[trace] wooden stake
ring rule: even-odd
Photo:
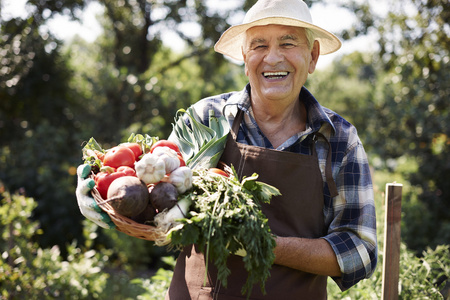
[[[383,276],[382,285],[382,295],[381,299],[386,300],[393,300],[398,299],[399,267],[401,236],[400,232],[401,230],[401,211],[402,189],[402,184],[398,184],[394,182],[386,184],[385,213],[384,244]]]

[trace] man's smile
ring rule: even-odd
[[[289,72],[288,72],[282,71],[284,72],[263,72],[263,76],[268,79],[281,79],[289,75]]]

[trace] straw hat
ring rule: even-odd
[[[242,24],[233,26],[226,30],[222,35],[214,47],[215,51],[223,54],[237,60],[243,61],[242,50],[243,42],[246,30],[252,27],[272,24],[292,26],[308,28],[314,33],[315,39],[319,41],[320,45],[320,54],[322,55],[331,53],[337,51],[341,46],[341,41],[333,34],[313,24],[309,10],[306,4],[301,0],[259,0],[247,13]]]

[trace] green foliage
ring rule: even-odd
[[[242,66],[226,63],[222,56],[213,53],[212,45],[244,6],[247,10],[256,0],[245,0],[231,8],[218,11],[206,5],[206,1],[139,1],[99,0],[106,10],[100,18],[104,32],[94,43],[88,43],[79,38],[65,45],[47,31],[46,22],[58,13],[75,18],[89,0],[47,1],[28,0],[26,18],[0,18],[1,45],[0,56],[0,178],[10,189],[27,195],[2,196],[0,291],[5,298],[66,298],[86,298],[86,289],[91,297],[134,299],[139,295],[151,299],[154,286],[149,274],[130,283],[143,270],[163,266],[158,257],[167,255],[166,251],[147,242],[129,238],[114,231],[105,232],[83,220],[75,201],[75,168],[81,161],[82,142],[95,135],[105,147],[124,141],[134,131],[161,137],[168,137],[175,112],[206,96],[243,88],[246,81]],[[340,3],[355,13],[357,21],[340,36],[347,39],[375,30],[379,37],[380,50],[375,53],[352,53],[335,62],[332,69],[316,73],[308,79],[308,86],[321,103],[335,110],[356,125],[376,173],[383,172],[384,182],[404,182],[402,235],[405,243],[413,252],[404,249],[402,267],[414,266],[408,273],[401,273],[403,299],[421,297],[407,286],[429,291],[438,279],[432,268],[425,273],[424,260],[431,266],[436,257],[445,262],[446,251],[435,246],[450,242],[450,186],[447,181],[450,177],[449,70],[449,1],[392,1],[387,16],[378,16],[367,2],[350,0]],[[380,270],[373,277],[337,298],[380,297]],[[162,43],[168,31],[180,36],[188,47],[182,51],[173,51]],[[107,268],[107,272],[91,272],[83,269],[89,264]],[[191,35],[186,24],[198,23],[199,35]],[[170,278],[170,271],[158,271],[158,277]],[[69,241],[80,240],[81,249]],[[382,184],[376,187],[376,192],[383,193]],[[419,277],[416,282],[409,276],[414,273]],[[103,295],[96,287],[104,288]],[[320,1],[306,1],[311,5]]]
[[[169,288],[173,273],[172,269],[174,268],[175,264],[175,260],[171,257],[162,257],[164,262],[172,268],[166,269],[160,268],[150,279],[138,278],[131,280],[131,284],[137,288],[139,288],[143,291],[136,296],[136,299],[143,300],[155,300],[164,299],[165,296],[168,289]]]
[[[212,54],[212,49],[204,43],[205,39],[214,40],[219,34],[215,27],[219,23],[226,27],[226,12],[210,15],[202,1],[164,1],[157,4],[147,1],[98,1],[106,7],[101,20],[104,27],[104,34],[93,44],[76,39],[65,48],[46,28],[46,22],[54,15],[60,13],[75,17],[87,2],[82,0],[60,1],[40,1],[28,0],[28,14],[25,18],[1,19],[0,31],[2,36],[0,83],[0,179],[13,191],[21,189],[39,203],[32,218],[39,221],[46,234],[39,236],[39,243],[43,246],[58,245],[64,255],[66,241],[75,238],[82,240],[81,216],[75,203],[76,166],[81,163],[81,146],[90,136],[96,136],[105,147],[124,141],[133,132],[142,132],[161,137],[167,137],[171,130],[171,123],[177,110],[219,90],[230,90],[242,86],[236,76],[240,67],[223,64],[223,57]],[[185,38],[182,28],[174,25],[193,21],[195,13],[202,24],[202,37],[188,37],[188,50],[177,54],[161,45],[161,37],[165,33],[164,24]],[[170,12],[166,15],[151,14],[155,11]]]
[[[400,247],[399,284],[399,299],[450,299],[450,245],[446,244],[424,250],[419,256],[413,251],[408,248],[405,242],[402,242]],[[381,299],[382,291],[382,282],[383,278],[382,269],[384,257],[384,236],[385,214],[384,198],[385,184],[392,181],[403,182],[404,180],[400,173],[394,173],[383,171],[374,171],[374,187],[377,218],[377,232],[379,253],[378,254],[378,264],[373,274],[369,279],[363,280],[347,291],[341,292],[338,286],[333,282],[331,278],[328,281],[328,298],[333,299],[354,300]],[[404,183],[402,191],[405,194],[413,193],[414,187]],[[405,197],[402,198],[402,209],[404,212]],[[402,222],[405,222],[405,215],[408,213],[402,213]],[[416,226],[424,226],[421,223]],[[404,230],[402,226],[402,237]],[[404,165],[408,165],[407,160]]]
[[[381,47],[379,61],[383,63],[385,71],[383,75],[379,77],[376,97],[374,99],[376,104],[374,116],[383,127],[383,135],[389,138],[389,147],[383,147],[384,143],[375,134],[373,141],[382,156],[395,158],[405,154],[415,157],[418,164],[417,172],[409,174],[411,184],[421,189],[418,200],[423,204],[423,208],[429,216],[427,225],[430,229],[426,235],[427,239],[415,248],[420,252],[427,247],[449,242],[450,212],[447,208],[450,204],[450,188],[447,181],[450,176],[450,133],[449,118],[450,108],[448,101],[450,94],[449,43],[450,39],[448,30],[440,29],[450,21],[448,10],[448,1],[412,1],[407,4],[399,4],[379,29],[381,37],[380,43]],[[417,234],[412,231],[410,236],[405,236],[408,245],[414,243]],[[405,7],[410,9],[407,13]]]
[[[309,77],[306,86],[310,90],[322,105],[333,110],[342,116],[354,125],[358,129],[358,133],[365,146],[366,151],[378,153],[373,147],[370,139],[377,126],[373,117],[374,110],[373,97],[375,93],[374,83],[376,82],[377,66],[372,63],[373,57],[371,54],[355,52],[342,57],[331,65],[332,66],[324,70],[319,70]]]
[[[450,295],[448,288],[444,292],[444,286],[450,277],[450,247],[447,245],[438,246],[434,249],[428,248],[422,253],[422,257],[418,258],[411,252],[407,250],[405,245],[402,245],[401,251],[400,282],[400,294],[402,299],[417,299],[421,297],[429,299],[443,299],[441,291],[446,293],[446,300]]]
[[[448,299],[450,296],[450,289],[445,286],[450,277],[450,247],[446,245],[439,246],[434,249],[428,248],[419,259],[414,253],[407,249],[406,245],[402,242],[401,247],[400,263],[399,286],[399,299]],[[380,264],[370,279],[362,281],[350,289],[344,292],[340,291],[336,284],[329,280],[328,289],[328,299],[350,299],[352,300],[381,299],[382,289],[382,268]]]
[[[250,296],[253,286],[259,284],[262,292],[265,293],[265,283],[270,274],[270,268],[275,258],[273,251],[276,244],[274,237],[268,225],[268,221],[260,209],[264,203],[270,203],[271,198],[280,194],[279,190],[262,182],[256,181],[258,174],[243,178],[241,182],[232,166],[233,174],[229,177],[210,173],[205,169],[195,169],[193,180],[193,190],[184,196],[194,204],[189,212],[190,217],[180,220],[181,224],[168,232],[172,247],[183,248],[193,244],[198,245],[199,250],[205,253],[206,269],[208,269],[208,263],[212,262],[217,269],[217,278],[226,288],[228,276],[232,275],[226,263],[230,255],[242,249],[247,253],[243,257],[244,266],[247,273],[247,279],[241,290],[242,295]],[[255,240],[255,236],[261,237]]]
[[[160,269],[154,274],[141,270],[130,271],[132,261],[125,261],[119,266],[113,258],[118,252],[129,258],[133,258],[131,251],[139,247],[149,247],[149,242],[131,238],[126,238],[116,231],[109,231],[110,237],[121,240],[113,249],[98,251],[91,249],[92,241],[99,237],[95,234],[96,225],[90,222],[84,222],[85,232],[89,237],[85,246],[79,248],[74,242],[69,245],[67,258],[63,258],[58,247],[40,248],[34,241],[36,234],[43,234],[38,223],[29,219],[37,204],[33,199],[17,194],[13,195],[3,192],[0,204],[0,251],[2,258],[0,262],[0,299],[163,299],[171,280],[174,261],[172,255],[161,259]],[[450,296],[449,289],[444,286],[450,277],[450,249],[448,245],[439,246],[434,249],[428,248],[419,258],[402,243],[400,262],[400,299],[446,299]],[[343,292],[330,280],[328,287],[329,299],[381,299],[382,264],[383,254],[380,250],[378,267],[370,279],[362,281],[350,290]],[[382,197],[381,193],[377,193],[377,202],[379,246],[382,250],[383,215]],[[134,256],[139,264],[145,262]]]
[[[0,216],[1,215],[0,231],[2,238],[0,242],[0,251],[2,255],[0,262],[0,283],[2,299],[48,299],[52,298],[63,299],[98,299],[102,292],[108,278],[107,274],[100,271],[107,261],[107,257],[93,250],[83,251],[74,244],[67,245],[67,260],[63,259],[57,246],[47,249],[40,248],[34,240],[35,233],[42,234],[37,222],[30,221],[31,214],[36,205],[33,199],[21,195],[4,192],[1,196]]]
[[[162,247],[158,247],[152,242],[135,238],[127,235],[116,230],[103,231],[105,246],[114,250],[110,259],[111,264],[114,268],[125,269],[129,272],[136,274],[150,270],[167,267],[167,263],[161,260],[161,257],[169,256],[175,254]]]
[[[442,26],[449,23],[448,1],[419,1],[413,0],[404,2],[392,2],[391,9],[385,18],[380,17],[375,24],[379,37],[380,51],[375,53],[351,53],[334,62],[330,69],[315,74],[309,78],[308,85],[322,104],[338,112],[355,125],[374,165],[378,169],[386,168],[393,173],[399,165],[398,160],[402,160],[406,157],[416,168],[412,170],[404,170],[403,174],[413,187],[411,194],[405,193],[405,218],[409,225],[405,227],[404,241],[419,254],[429,246],[433,247],[450,241],[450,209],[450,186],[447,181],[450,176],[450,108],[448,101],[450,94],[449,45],[450,39],[448,30],[442,30]]]
[[[174,261],[173,257],[166,257],[161,260],[160,266],[169,270],[161,269],[153,275],[139,270],[131,272],[129,263],[140,264],[148,263],[148,257],[137,256],[132,254],[143,252],[142,247],[152,248],[149,242],[129,237],[113,237],[119,232],[111,230],[111,237],[120,239],[120,243],[116,243],[114,250],[105,249],[98,251],[91,249],[92,241],[98,237],[95,233],[96,225],[90,222],[85,221],[85,233],[88,237],[87,242],[83,247],[79,247],[75,241],[68,245],[65,259],[56,245],[50,248],[41,248],[35,241],[37,235],[43,234],[38,222],[29,220],[37,204],[34,199],[17,194],[11,195],[6,192],[2,192],[0,200],[0,251],[2,259],[0,261],[0,299],[154,299],[162,299],[170,282]],[[137,277],[136,273],[146,278]],[[159,256],[165,255],[163,250]],[[120,260],[120,269],[117,265]]]
[[[80,235],[80,227],[73,226],[74,221],[80,221],[80,217],[71,220],[67,217],[75,212],[76,206],[70,206],[67,200],[74,192],[74,178],[70,177],[71,167],[75,161],[72,150],[78,145],[76,138],[78,131],[77,125],[73,117],[73,109],[77,106],[76,95],[66,88],[73,73],[67,67],[66,58],[57,51],[61,43],[45,31],[39,31],[46,20],[37,15],[24,19],[1,20],[2,50],[0,54],[2,65],[0,77],[0,137],[0,179],[13,191],[22,190],[29,196],[41,200],[33,218],[40,218],[41,225],[46,231],[48,235],[39,236],[40,243],[48,246],[59,245],[64,253],[65,239]],[[80,5],[75,1],[67,1],[67,10]],[[36,12],[45,11],[44,2],[38,2]],[[50,8],[55,3],[46,3]],[[55,228],[62,231],[56,233]],[[52,12],[47,10],[46,14]]]

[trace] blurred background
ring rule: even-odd
[[[79,212],[75,197],[76,168],[80,163],[83,143],[94,137],[105,149],[124,141],[132,133],[145,133],[162,138],[168,137],[176,111],[208,96],[243,88],[247,82],[242,65],[213,52],[213,45],[228,26],[240,23],[254,0],[213,1],[197,0],[0,0],[0,255],[0,299],[44,299],[48,298],[99,299],[161,299],[170,278],[176,252],[111,230],[104,230],[85,220]],[[355,125],[366,149],[373,170],[380,248],[378,268],[374,276],[342,294],[331,281],[329,291],[331,299],[379,299],[381,292],[381,269],[383,257],[384,189],[386,183],[395,181],[403,184],[402,215],[402,249],[400,279],[400,298],[413,299],[422,294],[433,300],[448,297],[450,228],[450,74],[449,70],[450,6],[447,0],[341,0],[305,1],[310,6],[314,22],[339,36],[344,46],[338,53],[320,57],[317,71],[309,77],[307,85],[321,104],[337,112]]]

